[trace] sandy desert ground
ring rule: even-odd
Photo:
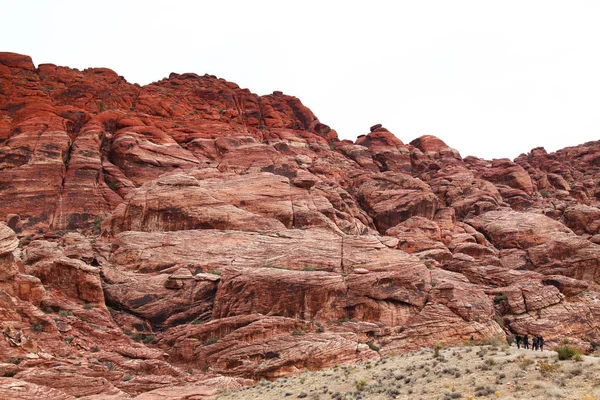
[[[600,358],[583,355],[580,361],[559,361],[556,352],[547,350],[543,351],[520,350],[515,347],[490,345],[485,346],[469,346],[440,349],[436,358],[433,348],[396,356],[386,356],[375,362],[369,362],[350,366],[342,365],[316,372],[308,372],[295,377],[278,379],[273,382],[263,380],[256,386],[221,394],[217,399],[293,399],[297,398],[316,399],[415,399],[563,399],[600,400]]]

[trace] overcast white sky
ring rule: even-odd
[[[164,78],[171,72],[211,73],[263,95],[278,90],[299,97],[322,121],[337,130],[340,137],[354,140],[358,134],[367,133],[371,125],[381,123],[406,143],[423,134],[434,134],[465,155],[487,158],[514,157],[540,145],[550,151],[600,138],[600,1],[485,1],[426,1],[247,1],[59,1],[0,0],[0,50],[29,54],[36,64],[49,62],[76,68],[109,67],[130,81],[144,84]]]

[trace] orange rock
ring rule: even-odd
[[[511,161],[464,157],[436,137],[425,135],[406,144],[379,124],[353,142],[338,140],[336,131],[323,123],[297,98],[278,92],[261,97],[213,75],[175,74],[143,87],[129,83],[116,72],[105,68],[73,69],[44,63],[36,68],[28,56],[0,52],[0,221],[0,264],[0,371],[15,377],[0,379],[0,398],[20,387],[21,398],[126,398],[158,398],[212,396],[218,388],[251,384],[247,378],[275,378],[313,369],[380,357],[364,343],[374,343],[383,354],[512,333],[542,334],[550,346],[567,336],[584,349],[600,341],[599,308],[600,258],[600,140],[548,153],[540,147]]]

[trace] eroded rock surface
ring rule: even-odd
[[[511,161],[465,157],[430,134],[408,142],[378,124],[355,141],[343,140],[296,98],[277,92],[263,97],[211,75],[177,74],[140,88],[106,68],[79,70],[47,64],[36,66],[28,56],[0,52],[0,221],[0,271],[0,398],[168,399],[213,397],[221,390],[343,363],[350,363],[441,343],[447,345],[515,334],[542,334],[549,349],[567,338],[583,350],[600,341],[600,142],[591,142],[550,153],[539,147]]]

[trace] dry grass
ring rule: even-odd
[[[273,382],[264,380],[255,386],[235,391],[221,393],[217,398],[221,400],[230,399],[290,399],[303,398],[315,400],[342,399],[416,399],[473,399],[577,399],[600,400],[600,359],[585,356],[582,362],[559,361],[556,353],[552,351],[539,352],[502,348],[495,345],[482,346],[427,349],[393,357],[386,356],[377,361],[353,365],[337,366],[320,371],[308,372],[298,376],[278,379]],[[435,352],[439,353],[439,357],[433,357]]]

